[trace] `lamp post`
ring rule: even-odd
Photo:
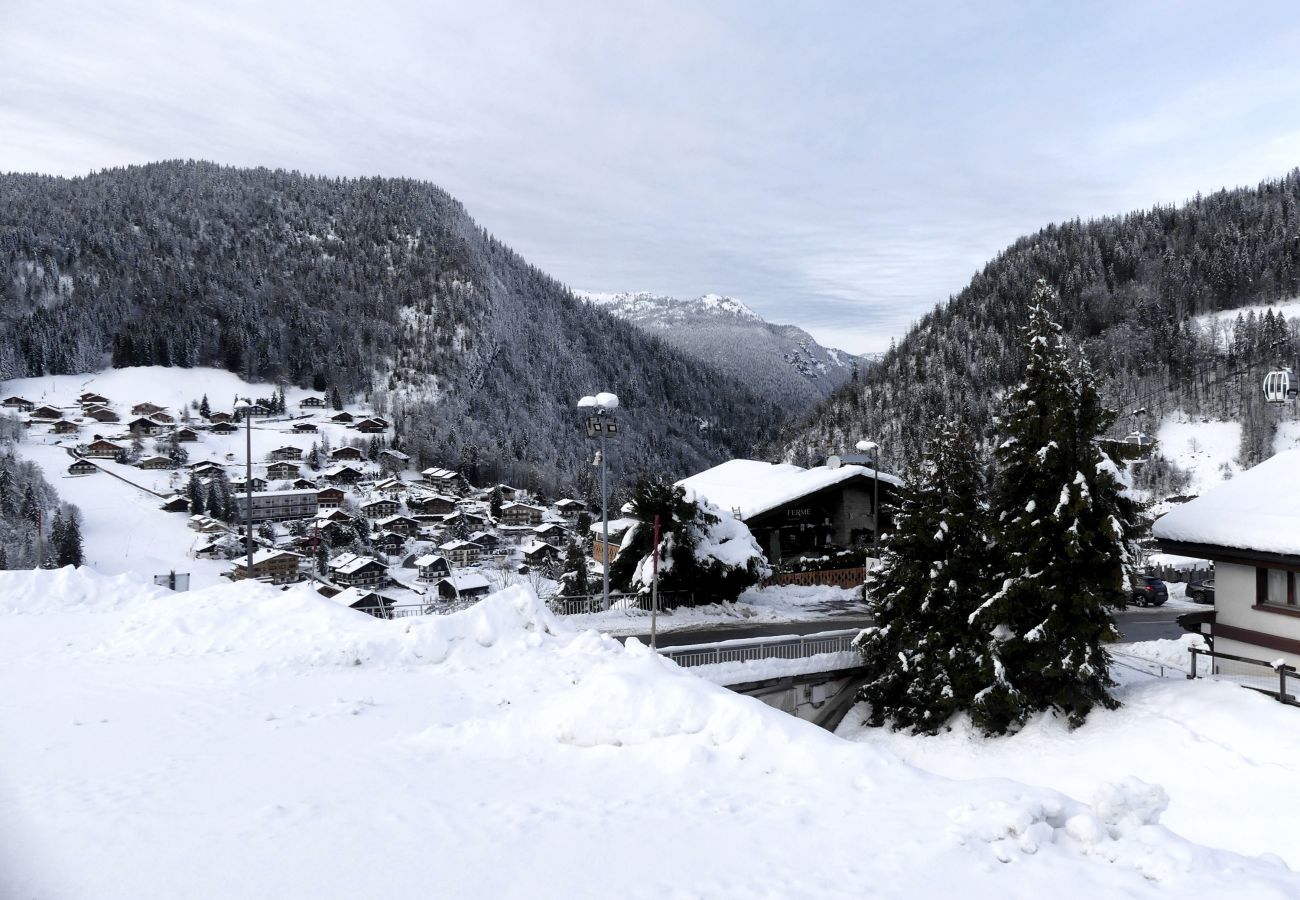
[[[245,422],[246,440],[246,464],[245,491],[246,495],[245,524],[246,578],[251,581],[254,576],[252,522],[252,504],[251,449],[251,416],[248,412],[252,405],[246,400],[241,399],[234,404],[234,409],[242,414]]]
[[[606,440],[609,435],[618,436],[618,426],[612,415],[619,405],[618,397],[611,393],[603,392],[579,398],[578,408],[591,411],[586,421],[587,439],[599,439],[600,445],[594,463],[600,466],[602,521],[602,541],[604,549],[604,557],[602,561],[602,605],[605,612],[610,609],[609,592],[609,544],[607,494]]]
[[[879,446],[875,441],[862,440],[856,443],[856,449],[864,453],[872,453],[873,483],[873,530],[872,557],[875,562],[879,562],[879,534],[881,523],[881,518],[879,504]]]

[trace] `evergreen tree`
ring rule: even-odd
[[[563,572],[559,578],[559,586],[555,595],[558,598],[580,597],[592,595],[593,590],[585,553],[576,541],[569,541],[563,566]]]
[[[78,516],[74,512],[68,516],[64,527],[61,538],[57,539],[57,562],[59,566],[81,566],[84,562],[84,546]]]
[[[1081,724],[1095,704],[1114,709],[1119,703],[1110,695],[1109,658],[1104,643],[1118,638],[1108,607],[1125,603],[1126,538],[1134,513],[1133,504],[1122,495],[1114,466],[1099,445],[1098,438],[1112,423],[1115,415],[1103,407],[1087,364],[1073,358],[1048,310],[1056,292],[1040,280],[1024,331],[1029,355],[1023,382],[1007,397],[996,456],[999,466],[994,505],[993,591],[969,621],[983,636],[993,675],[978,696],[972,719],[989,734],[1017,729],[1033,712],[1052,709],[1066,716],[1073,727]]]
[[[41,507],[37,500],[33,485],[29,482],[23,490],[20,512],[21,517],[34,526],[39,524],[41,520]]]
[[[337,411],[343,411],[343,402],[337,386],[331,387],[330,400],[332,408]]]
[[[197,473],[191,472],[188,483],[187,492],[191,515],[201,515],[206,511],[204,487]]]
[[[200,401],[199,410],[200,416],[205,419],[209,418],[211,414],[211,409],[207,395],[205,393]]]
[[[9,568],[8,554],[6,548],[0,545],[0,571],[8,570]]]
[[[988,546],[986,490],[974,439],[965,426],[941,419],[920,464],[909,472],[895,514],[895,529],[884,538],[881,564],[868,578],[869,606],[875,623],[857,639],[867,673],[859,697],[870,705],[869,724],[911,729],[916,733],[936,733],[955,713],[970,709],[977,691],[986,683],[989,661],[967,619],[979,607],[985,594]]]
[[[760,548],[743,522],[700,500],[687,498],[684,489],[661,476],[642,477],[633,489],[629,511],[637,521],[610,567],[610,583],[621,590],[646,593],[650,590],[653,556],[657,549],[659,555],[660,591],[667,594],[665,608],[674,607],[676,598],[693,592],[720,602],[730,602],[768,573]],[[657,516],[660,523],[660,539],[656,548],[652,524]]]
[[[493,488],[490,498],[489,507],[492,518],[495,520],[499,519],[504,501],[504,494],[499,484]]]

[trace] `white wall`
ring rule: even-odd
[[[1216,623],[1300,641],[1300,617],[1296,617],[1253,609],[1256,597],[1256,569],[1252,566],[1217,562],[1215,566]],[[1216,638],[1215,649],[1220,652],[1272,661],[1281,658],[1300,669],[1300,654],[1290,654],[1233,640]]]

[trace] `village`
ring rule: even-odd
[[[545,498],[508,484],[475,486],[452,468],[415,466],[386,417],[319,393],[277,387],[270,397],[233,399],[224,409],[213,403],[196,370],[188,384],[198,396],[168,403],[92,390],[71,391],[66,383],[0,399],[0,409],[21,421],[27,442],[64,455],[65,479],[109,479],[128,485],[192,534],[185,557],[165,561],[172,573],[159,583],[178,588],[176,573],[201,563],[218,564],[222,578],[285,585],[310,580],[320,594],[339,604],[385,618],[454,612],[512,584],[525,582],[544,599],[554,596],[566,554],[577,547],[596,586],[634,520],[622,509],[611,509],[606,527],[599,506],[571,497]],[[772,563],[783,563],[768,584],[859,588],[867,544],[876,534],[875,507],[900,481],[884,474],[877,485],[865,457],[835,457],[814,469],[735,459],[679,482],[706,495],[748,526]],[[594,595],[552,603],[558,613],[601,612],[603,597]],[[59,485],[67,500],[78,503],[79,483],[68,481]],[[245,523],[252,521],[252,560],[248,559]],[[622,609],[642,609],[646,603],[622,601]],[[132,380],[126,389],[133,394],[144,389]]]

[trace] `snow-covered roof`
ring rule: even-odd
[[[608,531],[611,538],[615,538],[633,526],[638,524],[639,520],[632,518],[617,518],[608,520]],[[603,525],[602,521],[598,520],[591,525],[590,532],[593,535],[598,537],[603,534]]]
[[[351,587],[327,598],[346,607],[351,607],[363,601],[369,601],[372,605],[377,601],[382,605],[383,598],[371,590],[366,590],[355,587]]]
[[[381,526],[398,522],[416,523],[415,520],[407,516],[399,514],[395,514],[380,519],[376,521],[376,525]]]
[[[460,549],[468,549],[473,548],[482,550],[482,546],[474,542],[461,540],[456,540],[439,545],[439,550],[452,551]]]
[[[333,571],[339,574],[352,574],[371,564],[384,565],[372,557],[348,553],[344,553],[333,559],[328,563],[328,567]]]
[[[741,519],[748,519],[808,495],[856,477],[872,478],[877,473],[869,467],[854,465],[843,465],[836,468],[821,466],[807,469],[789,464],[775,464],[758,461],[738,459],[729,461],[677,482],[691,494],[705,498],[726,511],[739,510]],[[881,472],[879,478],[883,484],[902,485],[901,479]]]
[[[550,544],[544,542],[534,541],[530,541],[520,547],[520,552],[525,556],[529,556],[544,550],[552,553],[556,552],[556,548]]]
[[[468,572],[453,574],[440,580],[440,583],[449,583],[459,592],[478,589],[489,588],[490,584],[486,577],[479,573]]]
[[[522,508],[532,510],[538,512],[544,512],[544,508],[530,504],[520,502],[510,501],[502,505],[502,510]]]
[[[301,555],[290,551],[278,549],[257,549],[253,555],[253,562],[254,566],[282,556],[289,556],[301,559]],[[231,560],[232,566],[237,569],[247,566],[247,555]]]
[[[417,567],[425,567],[430,566],[440,561],[446,563],[445,558],[438,554],[426,554],[416,558],[414,562]]]
[[[442,468],[432,467],[424,470],[420,473],[426,478],[445,479],[455,478],[457,473],[452,470]]]
[[[1159,540],[1217,546],[1260,552],[1300,556],[1300,449],[1293,449],[1278,454],[1204,494],[1164,515],[1155,522],[1151,533]]]

